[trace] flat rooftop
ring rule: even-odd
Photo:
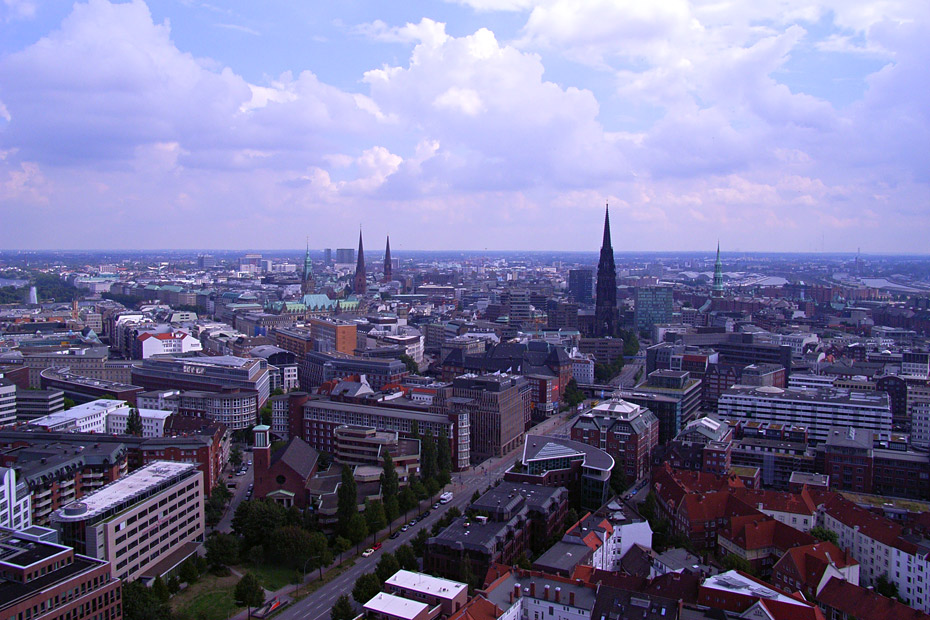
[[[83,404],[74,406],[66,411],[59,412],[38,418],[31,421],[30,424],[52,426],[69,422],[70,421],[99,414],[104,414],[127,405],[126,401],[119,400],[99,399]]]
[[[366,610],[394,617],[412,620],[430,607],[427,604],[410,600],[394,595],[380,592],[363,606]]]
[[[467,585],[456,581],[435,577],[422,573],[405,570],[399,570],[384,583],[390,585],[405,589],[414,591],[444,599],[451,599],[467,589]]]
[[[174,477],[187,471],[197,469],[197,464],[163,461],[155,461],[126,476],[106,485],[75,502],[71,502],[54,513],[53,520],[59,522],[88,520],[120,505],[130,505],[150,491]]]

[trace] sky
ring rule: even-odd
[[[600,243],[604,205],[610,205],[614,250],[713,250],[719,238],[723,250],[804,252],[927,253],[930,225],[930,2],[907,0],[650,1],[630,0],[265,1],[54,2],[0,0],[0,249],[262,249],[353,247],[361,225],[368,248],[382,248],[387,234],[393,249],[596,250]]]

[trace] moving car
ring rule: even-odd
[[[369,548],[362,552],[362,557],[366,558],[370,556],[374,553],[374,549]]]

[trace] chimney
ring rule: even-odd
[[[512,596],[513,599],[520,598],[521,594],[521,587],[519,583],[515,583],[513,587]]]
[[[536,594],[535,593],[535,582],[531,582],[530,589],[530,593],[531,597],[535,598]]]
[[[558,603],[560,602],[561,587],[556,587],[555,590],[555,602]]]
[[[575,603],[575,592],[570,590],[569,595],[569,605],[574,607]]]
[[[547,583],[544,587],[544,600],[549,600],[549,595],[550,587]]]

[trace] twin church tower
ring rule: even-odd
[[[352,292],[358,295],[367,292],[367,278],[362,233],[360,229],[357,255],[356,270],[352,282]],[[301,285],[302,293],[306,295],[313,292],[314,285],[312,261],[308,242],[306,251]],[[391,282],[393,278],[392,261],[390,247],[390,240],[388,235],[386,242],[382,282]]]

